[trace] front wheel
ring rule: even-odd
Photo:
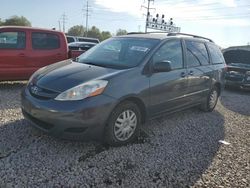
[[[141,123],[141,114],[139,109],[137,105],[131,102],[124,102],[117,106],[112,112],[105,130],[105,141],[110,145],[117,146],[126,144],[134,141],[138,135]]]
[[[213,111],[216,106],[216,105],[218,101],[219,94],[218,89],[217,87],[213,87],[209,93],[207,97],[207,99],[204,103],[204,104],[201,105],[201,109],[204,111],[209,112]]]

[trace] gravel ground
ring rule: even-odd
[[[25,83],[21,82],[6,82],[0,84],[0,187],[151,187],[250,187],[250,153],[250,92],[225,91],[215,111],[211,113],[204,113],[195,108],[156,119],[149,122],[145,126],[140,138],[136,143],[121,147],[106,147],[96,142],[75,142],[56,139],[48,136],[32,128],[27,121],[23,119],[20,108],[20,92]],[[219,143],[220,139],[230,143],[229,145]]]

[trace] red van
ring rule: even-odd
[[[0,27],[0,81],[11,80],[25,80],[29,78],[36,70],[42,67],[68,58],[68,50],[67,41],[64,33],[58,31],[28,27],[8,26],[4,27]]]

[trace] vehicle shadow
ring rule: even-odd
[[[249,105],[250,107],[250,91],[245,91],[237,89],[231,88],[227,88],[222,94],[222,95],[220,100],[222,105],[226,108],[234,112],[238,113],[242,115],[245,115],[249,116],[250,114]],[[242,97],[247,97],[245,96],[249,96],[248,100],[244,100],[244,103],[242,103]]]
[[[151,183],[158,187],[188,187],[193,185],[200,179],[202,175],[211,164],[220,146],[219,140],[224,140],[224,116],[217,111],[210,113],[199,112],[196,108],[182,112],[181,112],[153,120],[149,126],[147,131],[152,132],[154,136],[149,139],[149,144],[152,150],[149,154],[150,158],[155,160],[151,161],[145,161],[146,163],[153,162],[153,165],[148,165],[150,169],[149,174],[151,181]]]
[[[137,142],[121,147],[107,147],[95,142],[77,142],[61,140],[50,137],[31,127],[27,121],[23,119],[0,126],[0,146],[0,166],[2,170],[0,173],[3,182],[12,182],[13,184],[25,181],[20,173],[25,172],[27,177],[31,177],[40,186],[50,187],[54,185],[75,186],[85,185],[97,187],[117,186],[130,187],[142,187],[143,185],[147,187],[188,187],[195,184],[210,165],[220,146],[219,140],[223,140],[224,136],[224,116],[217,111],[210,113],[205,113],[195,109],[160,117],[151,121],[144,126],[142,134]],[[12,169],[18,169],[19,174]],[[29,186],[28,179],[25,185]],[[75,181],[68,181],[70,179]]]

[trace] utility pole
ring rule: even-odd
[[[155,8],[150,8],[150,2],[154,2],[154,0],[147,0],[148,2],[148,3],[147,7],[142,5],[142,6],[140,7],[145,8],[147,9],[146,18],[145,29],[145,33],[147,33],[147,23],[149,19],[150,13],[149,11],[152,9],[153,9]]]
[[[85,26],[86,30],[85,35],[87,38],[88,30],[88,19],[90,15],[89,16],[90,9],[89,11],[90,6],[89,5],[88,0],[86,2],[86,8],[82,10],[87,12],[84,14],[86,18],[85,22]]]
[[[65,34],[65,25],[66,21],[67,17],[66,19],[66,15],[67,14],[63,13],[62,17],[63,31]]]
[[[59,19],[58,21],[59,27],[59,31],[61,31],[61,23]]]

